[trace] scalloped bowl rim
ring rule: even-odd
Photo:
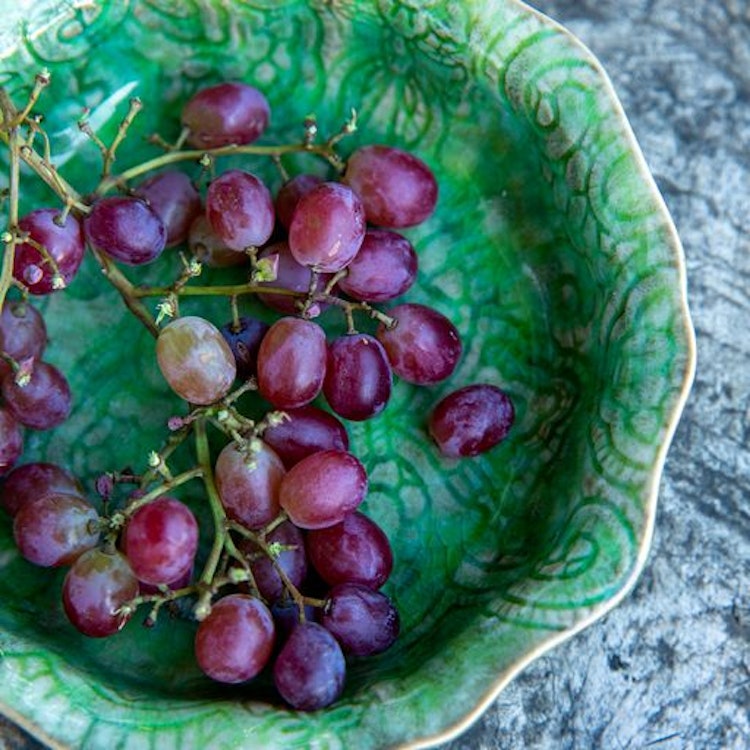
[[[652,544],[660,483],[667,455],[694,381],[696,365],[696,350],[695,333],[688,305],[687,276],[683,247],[668,208],[649,168],[611,79],[595,55],[573,32],[541,11],[520,0],[504,0],[518,8],[519,12],[533,15],[545,26],[565,36],[576,48],[582,59],[591,65],[601,86],[602,92],[610,104],[622,136],[632,155],[640,178],[649,191],[668,233],[666,244],[671,247],[679,280],[679,305],[686,337],[685,366],[682,384],[665,427],[665,431],[651,470],[649,487],[644,500],[644,523],[634,566],[619,590],[608,599],[595,606],[588,614],[572,625],[550,636],[507,667],[478,699],[473,709],[457,721],[434,734],[397,745],[402,750],[420,750],[450,741],[462,734],[483,715],[507,685],[531,663],[588,627],[619,605],[632,589],[643,571]],[[70,746],[57,741],[35,723],[7,704],[0,702],[0,712],[26,731],[55,750],[71,750]],[[70,13],[70,6],[60,6],[59,12],[31,34],[31,38],[42,35]],[[0,60],[12,55],[16,48],[11,46],[0,52]],[[478,0],[469,0],[474,5]]]

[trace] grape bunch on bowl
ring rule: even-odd
[[[202,2],[188,15],[154,2],[71,7],[53,2],[41,4],[3,39],[3,169],[8,178],[3,276],[3,504],[3,707],[49,745],[107,747],[157,736],[184,746],[412,746],[432,744],[461,731],[527,661],[608,611],[633,585],[649,545],[659,473],[692,373],[692,343],[679,242],[605,77],[589,54],[563,30],[516,1],[484,7],[361,2],[254,7]]]

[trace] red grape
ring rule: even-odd
[[[7,373],[2,381],[2,393],[7,406],[19,422],[32,429],[45,430],[58,426],[68,417],[72,404],[71,392],[67,381],[60,371],[52,365],[42,361],[38,361],[33,364],[29,381],[20,386],[13,372]]]
[[[98,513],[89,503],[79,496],[61,493],[51,493],[22,506],[14,516],[14,537],[21,554],[28,560],[37,565],[46,567],[66,565],[70,564],[84,552],[95,546],[99,540]]]
[[[417,225],[433,214],[438,195],[437,183],[432,172],[426,164],[415,156],[399,149],[381,145],[370,145],[357,149],[348,159],[344,180],[361,198],[368,222],[385,227],[399,228]]]
[[[443,315],[432,308],[417,303],[405,303],[390,309],[387,313],[397,321],[395,328],[389,329],[384,324],[379,325],[376,336],[386,350],[393,372],[405,381],[420,385],[428,385],[442,381],[452,374],[461,356],[462,347],[458,332],[453,324]]]
[[[138,508],[127,523],[123,536],[123,551],[127,557],[132,569],[139,581],[152,585],[167,584],[178,579],[193,564],[198,544],[198,524],[191,510],[183,503],[172,497],[162,496]]]
[[[417,255],[411,243],[404,237],[392,231],[379,229],[371,229],[366,232],[361,248],[347,268],[347,275],[338,282],[340,289],[354,299],[369,302],[383,302],[399,296],[407,291],[415,281],[418,267]]]
[[[313,188],[323,182],[322,178],[312,174],[301,173],[287,181],[282,185],[277,194],[275,202],[276,215],[281,225],[288,231],[293,215],[295,209],[300,199]]]
[[[287,419],[278,424],[268,427],[263,434],[263,439],[274,449],[288,469],[307,456],[320,451],[335,449],[345,451],[350,447],[346,427],[336,417],[321,409],[308,405],[294,409],[286,410]]]
[[[276,564],[250,540],[244,540],[240,546],[241,551],[248,557],[254,580],[260,594],[266,601],[272,603],[281,598],[286,590],[284,583],[277,570],[277,565],[281,568],[293,585],[299,588],[304,581],[307,571],[307,560],[304,539],[301,531],[289,521],[284,521],[265,537],[267,544],[281,544],[283,548],[275,559]]]
[[[41,208],[33,211],[19,220],[19,229],[29,234],[30,238],[44,247],[54,264],[44,257],[38,248],[27,242],[19,244],[15,249],[13,275],[33,295],[46,295],[58,288],[62,288],[68,286],[77,273],[82,261],[85,249],[84,238],[80,223],[74,216],[68,215],[61,226],[56,222],[60,217],[60,210],[52,208]],[[56,281],[57,272],[61,278]]]
[[[282,461],[269,446],[261,441],[259,447],[248,460],[235,443],[229,443],[219,454],[215,468],[215,479],[222,504],[230,517],[251,529],[258,529],[270,523],[279,513],[279,487],[285,473]]]
[[[132,614],[121,610],[123,606],[136,597],[139,591],[138,581],[124,555],[116,551],[94,548],[82,554],[74,563],[67,573],[63,585],[62,598],[64,610],[71,623],[82,633],[91,637],[105,637],[114,634],[124,626]]]
[[[341,270],[354,258],[362,243],[366,229],[364,211],[359,197],[347,186],[337,182],[325,182],[313,188],[301,197],[296,207],[290,224],[288,241],[291,252],[297,262],[322,272],[335,272]]]
[[[208,189],[206,199],[206,214],[210,225],[218,237],[231,249],[243,252],[246,248],[261,246],[270,238],[274,227],[274,209],[271,195],[268,189],[259,178],[248,172],[236,169],[228,170],[211,182]]]
[[[34,462],[20,465],[16,467],[6,476],[0,489],[0,505],[13,517],[21,507],[37,500],[49,493],[76,495],[82,496],[83,489],[77,479],[64,469],[56,464],[41,462]]]
[[[269,610],[259,599],[243,594],[231,594],[214,603],[210,613],[199,625],[195,639],[195,654],[199,667],[210,678],[219,682],[233,684],[244,682],[254,677],[260,672],[271,657],[275,640],[274,622]]]
[[[0,475],[4,474],[10,470],[23,453],[23,432],[20,424],[13,414],[7,409],[0,406]]]
[[[162,329],[156,343],[157,362],[163,375],[172,389],[185,400],[193,404],[208,405],[224,397],[232,387],[236,376],[236,366],[233,353],[218,329],[212,323],[198,316],[184,316],[176,319]]]
[[[171,247],[183,243],[187,238],[192,221],[202,212],[202,202],[199,194],[189,177],[185,173],[175,170],[167,170],[151,177],[139,185],[135,191],[136,195],[144,199],[162,221],[166,230],[166,247]]]
[[[0,350],[17,362],[30,358],[40,359],[45,349],[47,342],[47,332],[44,320],[40,312],[33,306],[24,301],[6,301],[0,313]],[[12,369],[7,362],[0,358],[0,378]]]
[[[496,386],[484,384],[475,384],[460,389],[449,394],[436,405],[429,419],[429,432],[443,454],[449,457],[474,456],[485,452],[499,443],[507,436],[515,417],[514,407],[508,395]]]
[[[360,505],[366,494],[368,484],[366,471],[360,461],[350,453],[338,450],[327,450],[310,455],[292,467],[282,480],[279,493],[280,504],[294,524],[305,529],[325,528],[341,521]]]
[[[256,374],[258,351],[262,340],[270,326],[266,323],[260,320],[246,316],[241,316],[237,321],[237,325],[232,321],[222,326],[220,331],[233,353],[237,368],[237,376],[244,381]]]
[[[285,317],[275,321],[261,343],[258,355],[258,386],[260,394],[278,409],[290,409],[302,406],[313,400],[321,390],[325,374],[327,356],[325,334],[322,328],[314,322],[295,317]]]
[[[225,82],[198,90],[185,105],[182,112],[182,122],[190,131],[186,142],[196,148],[210,149],[231,144],[247,144],[257,139],[267,127],[270,114],[270,108],[264,95],[254,87],[238,82]]]
[[[392,384],[391,370],[385,350],[378,340],[367,334],[347,334],[336,339],[329,344],[325,379],[323,385],[323,392],[329,404],[335,413],[346,419],[357,421],[368,419],[380,413],[385,407],[390,397]]]
[[[200,262],[210,267],[221,268],[235,266],[248,263],[248,257],[244,252],[231,249],[219,238],[211,227],[204,213],[195,218],[190,227],[188,237],[188,247],[195,258]]]
[[[371,519],[358,510],[346,516],[340,523],[326,528],[308,531],[306,541],[309,560],[322,579],[331,586],[341,583],[349,582],[362,584],[374,589],[380,588],[389,577],[393,566],[393,556],[388,538],[382,529]]]
[[[288,289],[296,292],[305,293],[309,291],[312,275],[312,270],[296,261],[290,250],[287,242],[283,241],[268,246],[261,251],[259,258],[266,258],[276,255],[277,259],[276,277],[274,281],[261,282],[260,286],[267,286]],[[287,314],[297,313],[297,302],[300,296],[262,292],[258,296],[263,303],[275,310]],[[326,274],[319,274],[315,284],[315,292],[322,292],[330,276]],[[323,307],[320,303],[315,303],[320,311]]]
[[[95,248],[113,258],[129,265],[143,265],[151,262],[160,256],[166,244],[167,234],[164,224],[155,211],[142,199],[131,196],[113,196],[97,200],[92,206],[91,211],[84,220],[84,229],[87,241]]]
[[[320,709],[331,704],[340,696],[344,686],[346,667],[345,661],[341,648],[335,639],[326,629],[314,622],[305,622],[297,625],[292,631],[274,662],[273,673],[274,683],[282,698],[295,709],[309,711]]]
[[[344,583],[332,588],[328,595],[320,622],[338,641],[344,653],[353,656],[368,656],[383,652],[393,644],[400,630],[400,619],[397,610],[391,600],[384,594],[357,583]]]

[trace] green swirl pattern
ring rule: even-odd
[[[404,635],[389,653],[353,666],[344,698],[336,707],[310,715],[292,713],[274,702],[266,682],[226,692],[207,684],[193,665],[190,624],[166,621],[147,632],[134,622],[107,643],[79,638],[66,624],[57,598],[61,575],[34,570],[15,554],[8,522],[0,523],[0,701],[8,712],[54,746],[92,748],[375,748],[427,744],[464,726],[526,661],[612,607],[635,580],[648,546],[662,461],[692,375],[692,332],[686,306],[680,245],[618,105],[595,61],[568,34],[514,0],[484,2],[410,1],[141,0],[83,3],[48,0],[0,21],[0,83],[22,98],[36,70],[49,66],[55,80],[42,105],[62,172],[85,192],[97,170],[95,155],[74,126],[84,105],[105,137],[117,125],[127,98],[136,92],[148,106],[137,123],[143,132],[177,135],[179,106],[199,85],[225,78],[249,80],[265,90],[273,105],[272,138],[297,138],[303,116],[315,111],[322,132],[334,132],[355,106],[362,129],[345,147],[380,141],[413,148],[437,173],[442,191],[437,215],[410,235],[420,254],[420,278],[410,297],[450,314],[466,343],[461,365],[449,383],[425,390],[399,383],[385,415],[351,428],[353,449],[363,457],[372,478],[366,509],[387,530],[394,544],[396,569],[388,587],[402,612]],[[161,441],[165,419],[179,409],[154,367],[152,340],[124,313],[115,294],[102,286],[95,268],[87,265],[69,291],[44,303],[51,336],[49,358],[69,375],[78,406],[70,421],[52,434],[29,435],[27,457],[63,462],[89,483],[103,470],[144,463],[146,452]],[[485,457],[460,462],[441,459],[425,437],[425,416],[447,391],[478,380],[506,387],[517,405],[518,422],[508,442]],[[31,182],[22,193],[26,210],[50,198]],[[134,161],[148,152],[133,139],[121,153]],[[214,305],[207,313],[220,323],[225,311]],[[274,181],[267,164],[251,166]]]

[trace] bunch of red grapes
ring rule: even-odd
[[[157,164],[168,165],[133,187],[105,175],[101,185],[120,188],[117,196],[98,191],[85,201],[64,191],[65,208],[45,207],[26,214],[5,232],[13,258],[13,295],[5,300],[0,317],[0,473],[4,474],[0,502],[13,519],[14,536],[22,556],[39,566],[69,566],[61,596],[70,623],[90,637],[116,634],[140,606],[150,606],[147,624],[178,598],[193,597],[196,661],[205,674],[222,683],[242,683],[269,669],[280,696],[295,709],[314,710],[334,702],[343,689],[347,658],[384,652],[397,638],[400,618],[392,600],[381,590],[393,568],[392,550],[385,532],[360,509],[368,488],[367,470],[350,449],[345,420],[364,421],[381,413],[389,401],[394,377],[423,387],[442,382],[454,372],[463,351],[458,331],[447,317],[432,307],[403,301],[383,311],[374,306],[401,298],[416,281],[418,253],[401,230],[425,222],[435,209],[439,189],[430,168],[416,156],[391,146],[365,145],[342,160],[334,150],[340,136],[316,148],[310,122],[298,150],[324,156],[335,174],[330,180],[309,172],[286,178],[275,196],[256,174],[235,168],[212,176],[205,191],[172,164],[184,159],[202,163],[254,143],[269,125],[269,105],[261,92],[243,83],[225,83],[198,91],[182,109],[183,136]],[[152,263],[174,246],[188,246],[189,258],[153,321],[123,283],[117,288],[156,337],[156,362],[169,387],[187,403],[187,414],[168,419],[172,435],[195,435],[198,461],[193,469],[175,477],[167,467],[168,451],[154,453],[146,473],[106,472],[95,481],[101,512],[88,498],[80,482],[60,466],[47,463],[17,464],[23,453],[23,429],[42,430],[58,427],[71,411],[71,393],[63,374],[42,359],[47,339],[44,320],[29,299],[62,290],[72,282],[88,247],[106,269]],[[446,457],[475,456],[504,439],[515,417],[510,398],[497,386],[483,383],[460,387],[436,405],[426,424],[437,447]],[[231,293],[232,318],[217,325],[202,316],[179,314],[180,295],[201,273],[201,266],[245,266],[246,290],[281,315],[271,324],[237,312],[236,286]],[[196,576],[200,531],[195,512],[172,492],[180,483],[202,478],[217,529],[203,571]],[[348,332],[332,339],[315,319],[329,309],[345,314]],[[238,397],[254,389],[269,406],[261,418],[250,418],[237,407]],[[204,435],[208,424],[226,436],[225,447],[211,458]],[[357,331],[355,315],[377,320],[373,334]],[[129,485],[123,507],[110,507],[119,485]]]

